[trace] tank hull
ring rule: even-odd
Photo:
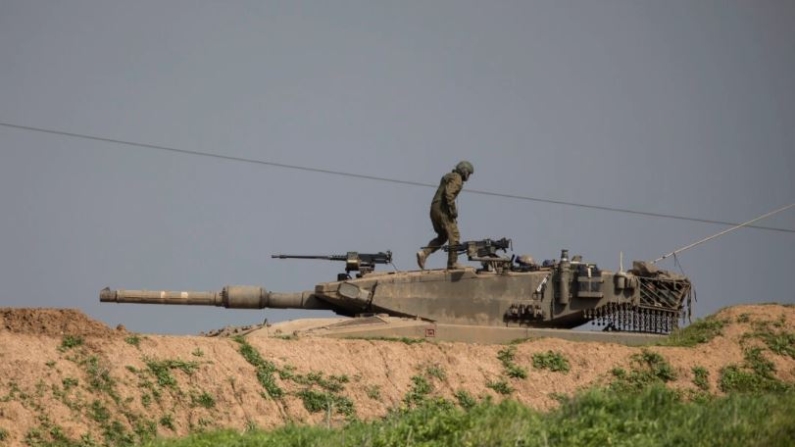
[[[678,327],[679,321],[689,315],[691,284],[686,277],[660,270],[647,263],[634,262],[632,270],[615,272],[600,269],[596,264],[582,262],[580,255],[569,261],[567,250],[563,250],[560,259],[537,265],[526,262],[514,264],[514,258],[479,258],[480,268],[443,269],[387,272],[364,271],[354,278],[347,274],[339,275],[338,280],[318,283],[313,290],[283,293],[269,291],[260,286],[228,286],[217,292],[189,292],[103,289],[100,293],[101,302],[213,306],[242,309],[284,308],[329,310],[347,317],[381,315],[396,319],[385,325],[369,326],[359,319],[347,329],[338,326],[327,335],[344,334],[356,327],[361,336],[396,337],[436,337],[441,340],[458,340],[491,342],[549,335],[531,329],[572,329],[591,323],[610,331],[622,333],[666,334]],[[623,335],[606,334],[598,337],[621,340]],[[576,331],[567,337],[580,338]]]
[[[434,342],[457,342],[491,344],[504,344],[519,340],[546,338],[564,339],[573,341],[613,343],[634,346],[654,344],[664,339],[665,335],[627,332],[610,332],[583,330],[549,329],[528,327],[479,327],[475,330],[469,325],[436,323],[415,319],[391,317],[384,314],[364,317],[329,319],[312,319],[296,320],[251,329],[244,334],[248,337],[319,337],[365,339],[419,339]]]

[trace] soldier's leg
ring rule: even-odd
[[[422,269],[428,256],[438,250],[447,242],[448,238],[447,228],[445,223],[444,218],[438,210],[432,209],[430,215],[434,230],[437,234],[437,237],[428,242],[427,246],[416,253],[418,266]]]
[[[452,219],[448,219],[447,224],[447,230],[449,238],[449,245],[458,245],[460,242],[460,236],[456,221]],[[464,266],[457,263],[458,254],[455,250],[448,251],[448,256],[447,269],[457,269],[464,268]]]

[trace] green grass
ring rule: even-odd
[[[158,384],[162,387],[177,387],[177,380],[171,375],[171,370],[178,369],[190,375],[198,368],[198,362],[188,362],[180,360],[174,360],[170,359],[162,360],[157,360],[149,358],[145,358],[144,361],[148,369],[155,377]]]
[[[276,383],[274,375],[278,369],[273,362],[263,359],[258,351],[242,337],[239,336],[234,338],[234,341],[240,344],[239,352],[250,364],[256,368],[256,373],[258,381],[270,397],[276,399],[281,398],[284,394],[284,390]]]
[[[447,378],[444,368],[439,365],[431,365],[426,368],[426,372],[427,376],[435,378],[440,381],[446,382]]]
[[[509,395],[515,390],[504,380],[499,380],[495,381],[491,381],[487,382],[486,387],[490,388],[499,394],[504,395]]]
[[[131,345],[136,347],[140,347],[141,337],[138,335],[132,335],[125,338],[125,342]]]
[[[215,407],[215,400],[213,396],[206,392],[204,392],[197,394],[191,394],[191,404],[194,406],[200,406],[209,409]]]
[[[372,422],[354,421],[344,427],[336,429],[290,425],[271,431],[250,430],[244,433],[231,430],[216,431],[194,435],[184,439],[160,440],[144,445],[162,447],[235,446],[242,447],[269,445],[282,447],[403,446],[575,446],[674,446],[687,445],[710,446],[788,446],[795,435],[795,425],[791,415],[795,413],[795,394],[789,393],[751,395],[735,394],[698,403],[683,400],[677,392],[656,384],[637,394],[626,394],[604,389],[590,389],[564,401],[557,410],[547,413],[537,412],[509,399],[497,404],[486,402],[477,404],[466,410],[442,401],[432,400],[410,411],[393,413],[383,419]]]
[[[629,393],[641,391],[651,386],[663,384],[677,379],[677,375],[673,368],[661,354],[646,349],[642,349],[641,353],[632,355],[632,369],[628,372],[621,368],[613,368],[612,373],[616,380],[609,387],[616,391]]]
[[[115,399],[117,398],[114,387],[115,387],[115,382],[110,375],[109,367],[105,362],[101,362],[98,357],[92,355],[81,361],[80,361],[79,365],[83,367],[89,378],[89,385],[92,390],[104,392],[110,395]]]
[[[161,417],[159,421],[159,424],[164,427],[170,429],[168,430],[174,431],[176,430],[173,419],[173,416],[170,414],[166,414]]]
[[[699,344],[706,343],[718,336],[722,335],[722,331],[727,321],[710,316],[704,319],[699,319],[683,329],[676,330],[665,339],[657,345],[666,346],[692,347]]]
[[[460,389],[455,392],[455,396],[458,403],[463,409],[467,410],[473,408],[477,405],[477,401],[470,393],[462,389]]]
[[[81,346],[85,343],[83,337],[77,336],[68,335],[63,337],[61,344],[58,349],[59,351],[64,352],[75,347]]]
[[[379,385],[371,385],[366,387],[365,388],[365,392],[368,397],[373,400],[380,401],[381,399],[381,390]]]
[[[508,347],[504,348],[498,352],[498,358],[503,365],[507,376],[511,378],[522,379],[526,379],[528,373],[526,369],[518,365],[514,362],[516,349],[516,345],[509,345]]]
[[[791,392],[795,391],[793,385],[782,382],[774,377],[775,369],[773,362],[764,357],[762,349],[758,347],[745,348],[745,360],[743,365],[729,365],[721,369],[718,385],[722,392],[745,393],[764,393],[768,392],[777,393]]]
[[[313,413],[322,411],[327,412],[333,412],[338,414],[351,415],[354,413],[354,404],[349,398],[335,394],[331,392],[325,392],[309,389],[305,389],[295,393],[302,401],[305,407],[308,411]]]
[[[337,393],[344,390],[345,384],[349,382],[349,378],[345,375],[332,375],[325,377],[323,372],[313,371],[305,375],[296,374],[290,369],[283,369],[279,371],[280,378],[291,380],[296,383],[309,386],[316,385],[330,392]]]
[[[416,375],[411,378],[412,382],[412,386],[408,393],[404,397],[403,401],[408,407],[419,405],[425,402],[427,398],[433,390],[433,385],[423,376]]]
[[[770,351],[778,355],[784,356],[788,356],[795,359],[795,333],[782,330],[775,330],[770,327],[770,324],[756,324],[754,332],[747,334],[747,338],[756,338],[762,340]],[[780,329],[783,326],[773,326]]]
[[[709,391],[709,383],[708,379],[709,375],[709,371],[700,366],[696,366],[691,369],[694,375],[694,383],[700,390],[705,391]]]
[[[533,362],[533,367],[537,369],[547,369],[554,372],[560,372],[567,373],[570,369],[570,365],[567,359],[560,353],[551,350],[544,353],[535,353],[532,358]]]

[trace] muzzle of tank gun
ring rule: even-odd
[[[268,292],[265,288],[253,286],[226,286],[220,292],[178,291],[115,290],[107,288],[100,291],[100,302],[151,304],[190,305],[201,306],[214,306],[235,309],[290,308],[305,309],[331,309],[328,304],[316,298],[312,291],[308,291],[293,293],[282,293]]]

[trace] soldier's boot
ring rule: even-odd
[[[423,270],[425,269],[425,262],[427,258],[428,254],[425,250],[421,250],[416,253],[416,255],[417,263],[420,269]]]
[[[452,249],[449,253],[448,251],[448,256],[447,269],[450,270],[463,269],[466,267],[463,265],[458,263],[457,261],[458,257],[458,253],[453,250]]]

